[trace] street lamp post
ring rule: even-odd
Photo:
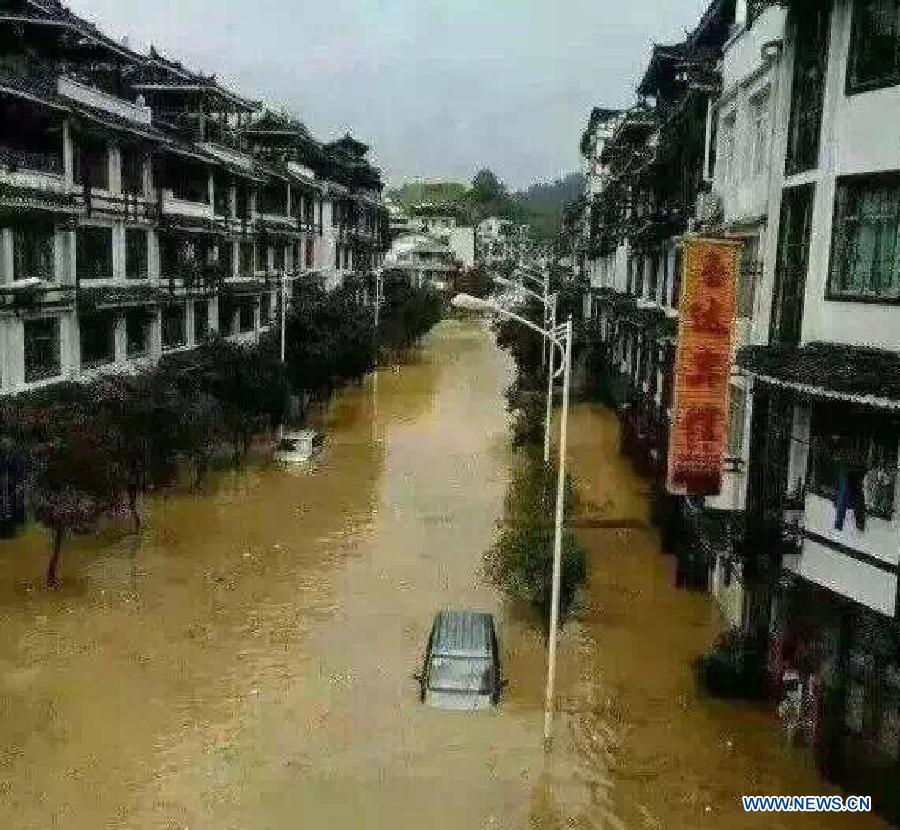
[[[542,361],[542,368],[546,367],[547,361],[549,361],[548,375],[548,384],[545,417],[544,442],[544,460],[545,464],[549,463],[550,449],[550,436],[552,416],[554,368],[554,354],[553,347],[545,337],[542,341],[542,356],[547,354],[547,358]],[[544,318],[545,326],[549,320],[549,330],[553,332],[556,328],[558,293],[542,296],[536,292],[515,281],[496,276],[493,281],[504,286],[518,289],[541,302],[544,308]],[[543,285],[547,286],[546,280]]]
[[[570,315],[565,324],[548,329],[544,329],[527,319],[504,308],[495,302],[479,299],[467,294],[457,294],[451,303],[458,308],[482,312],[492,312],[520,323],[540,334],[552,349],[557,348],[562,354],[562,365],[557,372],[563,374],[563,401],[560,422],[559,456],[558,469],[554,533],[551,593],[551,608],[548,655],[548,668],[545,697],[544,744],[547,751],[551,748],[554,701],[554,689],[556,665],[556,646],[559,617],[562,547],[562,526],[564,515],[565,481],[565,470],[570,382],[571,378],[572,320]]]
[[[286,359],[286,333],[285,335],[286,319],[287,289],[286,271],[282,269],[281,276],[281,304],[280,358],[283,365]]]

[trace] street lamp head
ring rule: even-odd
[[[481,312],[490,309],[490,304],[483,300],[475,297],[466,293],[459,293],[452,298],[451,305],[456,308],[461,309]]]

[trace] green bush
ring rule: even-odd
[[[557,469],[553,464],[545,466],[538,452],[526,451],[518,460],[507,493],[505,505],[505,521],[498,538],[485,555],[485,571],[491,582],[511,596],[532,604],[546,617],[549,613],[551,602],[555,509]],[[560,595],[560,614],[563,619],[571,610],[577,589],[584,584],[586,577],[586,552],[570,530],[563,526]],[[564,516],[569,517],[577,507],[576,492],[570,478],[566,479]]]

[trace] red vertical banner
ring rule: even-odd
[[[722,468],[727,442],[729,403],[729,382],[732,366],[732,343],[736,305],[736,290],[740,241],[687,237],[684,242],[682,261],[682,288],[679,311],[679,325],[675,367],[673,404],[668,463],[667,489],[670,493],[688,495],[713,495],[720,493]]]

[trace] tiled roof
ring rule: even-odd
[[[748,346],[738,350],[737,365],[761,381],[792,388],[799,393],[815,397],[834,398],[891,409],[900,408],[900,352],[827,342],[812,342],[800,347],[775,345],[763,346]]]

